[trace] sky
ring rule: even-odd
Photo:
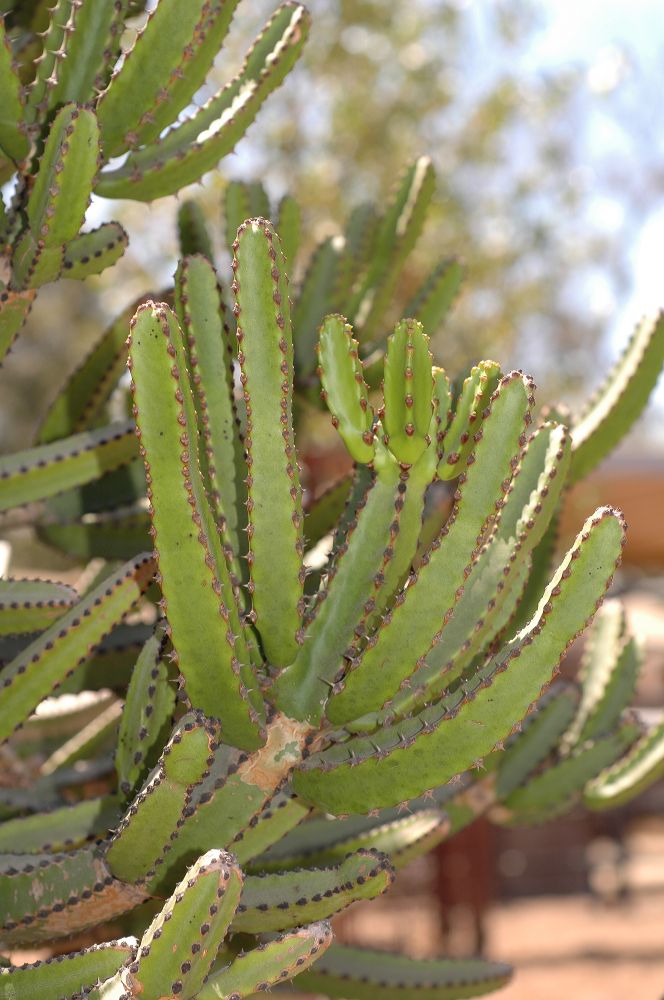
[[[651,131],[653,154],[659,148],[664,166],[664,111],[661,98],[664,69],[664,4],[658,0],[565,0],[541,0],[547,26],[536,33],[531,44],[523,55],[523,65],[532,70],[542,70],[572,63],[589,67],[586,74],[589,90],[597,96],[597,110],[591,110],[585,152],[590,168],[594,158],[607,155],[612,143],[629,141],[606,123],[602,105],[602,95],[617,86],[626,92],[626,114],[630,101],[638,102],[643,118],[643,126]],[[664,307],[664,283],[662,271],[664,256],[664,185],[659,200],[653,203],[629,250],[632,282],[631,295],[617,304],[608,331],[611,353],[616,354],[633,324],[642,315]],[[656,396],[658,409],[664,413],[664,385],[661,379]],[[603,211],[619,213],[619,205],[605,205]]]

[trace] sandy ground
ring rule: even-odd
[[[489,916],[488,927],[491,954],[513,964],[517,970],[513,983],[496,995],[505,1000],[557,1000],[562,997],[577,1000],[661,1000],[664,996],[664,895],[659,894],[614,907],[605,907],[583,897],[548,900],[521,901],[495,909]]]
[[[503,1000],[664,1000],[664,892],[640,895],[626,903],[607,906],[585,896],[523,900],[493,907],[487,918],[488,956],[512,963],[516,970],[512,983],[494,996]],[[374,900],[370,907],[358,907],[343,920],[343,936],[362,944],[404,950],[414,955],[431,956],[440,950],[436,907],[426,898],[411,901],[400,897],[398,914]],[[451,950],[458,950],[463,920],[456,921],[458,934],[450,943]]]

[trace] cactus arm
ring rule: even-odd
[[[613,808],[627,803],[664,776],[664,722],[660,722],[643,735],[633,746],[625,756],[618,760],[589,782],[584,791],[584,805],[594,810]]]
[[[404,314],[416,318],[430,335],[436,334],[459,294],[463,279],[463,270],[460,263],[454,259],[444,260],[437,264],[420,288],[405,307]]]
[[[298,250],[301,242],[302,226],[302,212],[299,204],[293,196],[286,194],[281,199],[278,206],[276,228],[280,235],[283,250],[287,265],[288,273],[294,273]]]
[[[249,213],[240,220],[240,224],[248,218],[255,218],[259,217],[267,219],[271,219],[271,211],[270,202],[266,191],[262,183],[254,181],[246,185],[248,194],[249,208]]]
[[[211,261],[214,257],[212,242],[207,226],[204,212],[200,205],[192,200],[187,200],[181,204],[178,210],[177,221],[180,251],[180,257],[184,257],[199,254]]]
[[[305,508],[304,531],[307,547],[311,548],[334,529],[343,513],[352,487],[352,476],[344,476],[325,490],[318,496]]]
[[[414,390],[418,397],[420,430],[427,426],[408,457],[413,458],[428,444],[431,421],[431,364],[423,334],[407,324],[400,325],[391,342],[391,362],[386,362],[386,397],[385,422],[392,428],[392,438],[386,433],[383,439],[390,451],[380,446],[378,452],[373,441],[372,412],[368,404],[368,393],[357,356],[358,347],[342,317],[332,316],[326,319],[321,330],[320,370],[329,407],[333,414],[333,421],[358,460],[367,460],[370,454],[377,457],[378,479],[390,484],[396,471],[390,454],[400,450],[397,460],[407,461],[404,447],[398,444],[401,425],[409,424],[404,438],[410,443],[411,432],[415,436],[415,425],[410,424],[410,408],[415,405]],[[404,581],[414,557],[421,528],[425,491],[435,475],[436,456],[434,449],[427,449],[409,468],[402,471],[394,504],[394,520],[382,529],[389,532],[389,547],[382,553],[380,571],[374,578],[373,591],[355,631],[358,638],[370,631]],[[419,388],[403,383],[400,388],[394,370],[400,365],[408,370]],[[342,518],[337,531],[337,539],[344,542],[348,524]],[[411,367],[414,343],[419,347],[417,362]],[[406,350],[407,356],[398,356],[401,348]]]
[[[635,692],[640,668],[642,664],[642,653],[638,642],[631,636],[622,644],[617,661],[601,697],[596,703],[591,714],[587,719],[580,733],[580,740],[593,739],[608,732],[613,728],[628,705]]]
[[[139,456],[122,466],[76,488],[62,492],[49,499],[46,510],[39,523],[49,523],[52,517],[60,523],[66,523],[76,520],[86,514],[105,514],[111,517],[114,510],[124,508],[139,507],[146,494],[146,485],[144,463]]]
[[[48,498],[73,487],[83,485],[131,461],[135,456],[137,448],[132,423],[119,422],[105,427],[72,435],[66,438],[0,458],[0,510],[5,510],[31,502]]]
[[[71,0],[56,0],[51,7],[42,9],[41,30],[34,44],[39,48],[39,54],[34,60],[34,76],[30,67],[22,67],[23,80],[29,80],[25,88],[25,105],[23,117],[27,125],[32,125],[43,116],[48,108],[49,94],[57,78],[57,62],[62,60],[64,51],[65,31],[71,15]]]
[[[391,536],[390,528],[397,516],[396,505],[401,499],[399,466],[384,449],[384,463],[380,474],[375,477],[358,509],[355,520],[348,527],[345,539],[336,556],[324,591],[319,594],[312,621],[305,621],[305,641],[293,665],[281,673],[271,690],[276,703],[284,711],[296,717],[320,721],[329,692],[342,664],[344,654],[354,639],[354,630],[362,616],[371,614],[374,606],[370,603],[374,588],[381,585],[381,577],[391,557],[389,543]]]
[[[296,930],[273,939],[235,957],[231,964],[212,973],[206,984],[197,995],[196,1000],[241,1000],[297,976],[316,962],[332,942],[333,936],[329,923],[319,922]]]
[[[280,842],[284,836],[300,824],[311,812],[310,808],[300,802],[292,793],[278,792],[252,820],[245,829],[239,832],[230,846],[238,861],[243,866],[254,857],[260,855],[275,843]]]
[[[328,313],[339,307],[341,280],[344,272],[345,250],[343,238],[339,236],[332,236],[321,242],[314,250],[299,287],[293,311],[293,319],[295,354],[295,367],[298,380],[305,382],[313,376],[316,366],[316,341],[318,330]]]
[[[119,720],[122,713],[122,705],[118,700],[112,700],[101,712],[92,719],[78,732],[73,735],[58,747],[42,764],[40,770],[42,776],[49,776],[58,771],[71,770],[80,761],[93,760],[103,754],[104,750],[110,751],[116,742]]]
[[[95,945],[82,951],[60,954],[56,957],[20,966],[0,969],[0,995],[8,1000],[69,1000],[74,996],[85,994],[100,981],[112,976],[132,957],[137,941],[130,938]]]
[[[67,102],[87,102],[94,90],[100,90],[105,83],[107,74],[120,53],[120,38],[128,6],[128,0],[96,0],[95,3],[71,4],[71,13],[63,41],[66,48],[66,57],[58,63],[56,81],[49,93],[49,106],[54,107]]]
[[[549,682],[569,644],[589,622],[612,578],[624,540],[624,524],[620,515],[609,508],[600,508],[586,523],[544,593],[536,615],[528,625],[500,650],[474,678],[448,699],[369,738],[357,738],[308,757],[293,774],[293,788],[299,796],[334,814],[350,812],[366,813],[368,809],[395,804],[444,783],[473,766],[508,736],[511,728],[523,718]]]
[[[55,548],[79,559],[86,560],[97,558],[126,560],[135,552],[148,548],[150,544],[149,530],[150,522],[149,516],[144,511],[124,513],[120,511],[107,514],[87,515],[85,521],[66,523],[43,523],[37,526],[37,534],[40,539]]]
[[[224,228],[227,248],[233,256],[233,245],[237,237],[237,230],[247,219],[261,217],[269,220],[271,216],[269,199],[262,184],[256,182],[252,183],[236,180],[230,180],[226,186],[223,196],[223,204]]]
[[[375,850],[388,856],[393,868],[398,871],[416,857],[431,850],[447,836],[450,824],[445,814],[437,809],[419,809],[411,815],[382,817],[378,820],[355,816],[342,820],[314,819],[303,824],[270,851],[259,857],[249,867],[249,871],[282,871],[305,866],[310,867],[339,863],[350,853],[360,850]]]
[[[398,528],[396,539],[389,539],[394,555],[383,563],[383,582],[376,581],[373,596],[374,610],[363,618],[361,625],[368,636],[381,621],[383,614],[387,612],[402,589],[412,567],[421,530],[426,491],[435,477],[436,454],[433,448],[429,448],[401,478],[399,488],[405,485],[405,491],[400,493],[395,504]]]
[[[418,667],[396,694],[379,712],[366,715],[346,725],[352,733],[366,732],[385,722],[391,723],[431,704],[446,691],[454,687],[485,660],[484,650],[490,648],[496,636],[508,625],[521,599],[531,563],[527,558],[516,571],[510,573],[505,585],[496,596],[493,586],[493,572],[497,567],[489,561],[486,571],[459,600],[455,614],[443,630],[439,643],[429,651],[422,666]],[[462,615],[475,604],[475,614],[487,616],[475,622],[478,628],[470,634],[467,625],[459,630],[456,626],[463,621]],[[491,584],[485,592],[483,584],[487,581]],[[504,566],[496,552],[496,562]]]
[[[255,219],[240,226],[234,249],[234,289],[241,376],[247,410],[247,458],[249,566],[253,613],[267,660],[273,667],[284,667],[296,657],[303,605],[303,527],[302,498],[292,424],[293,354],[287,282],[279,240],[269,222]]]
[[[362,367],[359,358],[359,345],[353,337],[351,328],[340,315],[331,315],[326,317],[319,332],[319,364],[318,371],[322,386],[322,395],[332,416],[332,423],[338,431],[355,462],[368,463],[374,461],[375,449],[373,426],[374,414],[368,398],[368,389],[362,375]]]
[[[119,791],[125,798],[131,795],[145,776],[155,748],[162,746],[165,727],[169,730],[175,707],[175,692],[168,682],[168,671],[164,661],[166,636],[158,629],[146,642],[133,669],[120,724],[115,761]]]
[[[372,203],[364,202],[354,207],[348,217],[344,232],[344,237],[350,259],[352,263],[352,271],[349,275],[350,280],[365,271],[371,258],[380,225],[380,220]]]
[[[383,1000],[459,1000],[482,995],[499,989],[507,983],[511,975],[510,966],[481,959],[414,959],[378,951],[335,944],[316,963],[313,968],[302,973],[297,980],[298,988],[329,997],[350,1000],[374,1000],[379,997]]]
[[[454,408],[454,414],[448,428],[444,433],[444,456],[439,465],[439,477],[444,480],[456,478],[466,466],[467,460],[473,449],[474,435],[481,425],[483,414],[500,379],[500,368],[494,361],[485,361],[474,367],[464,382]],[[441,407],[441,421],[445,413]]]
[[[397,692],[402,681],[410,675],[438,639],[445,622],[463,592],[461,586],[474,560],[478,544],[487,524],[492,524],[508,490],[515,458],[524,444],[524,427],[530,419],[531,384],[518,373],[504,379],[492,398],[492,412],[487,416],[475,448],[475,457],[458,492],[455,507],[442,533],[406,590],[403,599],[378,629],[363,653],[331,694],[326,711],[330,721],[337,725],[378,709]]]
[[[578,703],[578,696],[573,687],[565,687],[557,692],[540,700],[536,714],[525,719],[523,731],[514,736],[504,752],[497,757],[496,797],[500,799],[505,798],[522,785],[557,744],[575,713]]]
[[[433,383],[431,365],[432,359],[428,347],[429,338],[425,336],[422,326],[414,320],[402,320],[396,327],[388,342],[384,367],[384,410],[382,418],[385,443],[401,464],[412,465],[420,458],[430,443],[430,431],[433,413]]]
[[[232,254],[232,247],[237,237],[237,231],[242,223],[252,217],[249,187],[247,183],[236,180],[230,180],[223,193],[223,209],[226,243],[228,250]]]
[[[528,622],[536,612],[540,597],[554,567],[559,533],[560,512],[558,509],[553,515],[541,540],[532,553],[532,566],[521,599],[510,623],[514,630],[518,630]]]
[[[529,437],[512,481],[510,491],[498,522],[496,533],[497,538],[507,541],[527,536],[529,552],[533,550],[541,541],[558,506],[558,501],[566,479],[570,457],[570,435],[565,426],[549,422],[542,425]]]
[[[402,817],[384,825],[381,829],[377,830],[370,841],[372,847],[387,854],[395,870],[399,871],[409,865],[412,861],[429,853],[437,846],[450,837],[452,829],[449,814],[432,810],[421,810],[416,818],[408,817],[409,823]]]
[[[0,934],[3,949],[57,939],[127,912],[143,901],[145,895],[141,890],[117,881],[112,877],[97,848],[90,847],[71,852],[58,854],[3,855],[0,859],[0,911],[2,915]]]
[[[208,494],[214,506],[216,518],[227,546],[228,559],[237,578],[241,575],[237,562],[241,549],[238,519],[240,486],[236,460],[238,447],[235,412],[233,405],[233,373],[226,345],[228,332],[223,329],[223,309],[216,275],[212,266],[204,257],[184,258],[175,275],[175,308],[183,334],[200,436],[198,457]]]
[[[29,149],[29,142],[23,125],[24,111],[23,91],[13,58],[10,44],[5,32],[4,19],[0,17],[0,93],[2,93],[2,102],[0,106],[0,151],[10,160],[16,162],[27,156]]]
[[[226,558],[204,488],[198,462],[198,432],[184,346],[176,318],[165,305],[147,304],[140,308],[132,322],[129,350],[135,416],[150,485],[148,495],[164,605],[180,670],[192,705],[223,721],[226,740],[248,748],[258,746],[262,740],[258,701],[245,637]],[[196,609],[191,606],[191,593],[197,593]],[[173,392],[165,393],[163,387],[170,384]]]
[[[348,534],[351,527],[357,519],[376,476],[377,468],[360,464],[355,464],[351,481],[351,485],[343,511],[340,516],[333,533],[333,545],[329,560],[332,564],[345,545]],[[379,471],[384,474],[389,468],[389,462],[379,463]]]
[[[657,316],[644,319],[637,327],[628,345],[602,386],[572,424],[573,456],[571,471],[572,482],[584,477],[617,445],[641,414],[656,383],[664,363],[664,313],[660,312]]]
[[[135,152],[131,152],[123,165],[102,175],[96,186],[96,194],[110,198],[128,197],[139,200],[150,200],[173,193],[182,187],[199,179],[219,162],[244,134],[268,95],[279,86],[300,55],[308,30],[309,16],[303,7],[289,2],[282,5],[268,23],[250,51],[238,76],[187,120],[173,127],[166,136]]]
[[[269,198],[261,182],[250,183],[238,180],[230,180],[225,187],[222,198],[222,202],[225,240],[227,249],[232,256],[238,228],[249,218],[260,218],[271,219],[271,212]]]
[[[603,605],[590,630],[581,668],[582,693],[578,711],[563,740],[568,748],[573,747],[576,743],[594,739],[611,731],[634,694],[641,659],[635,640],[625,633],[626,626],[624,609],[618,601],[608,601]]]
[[[123,227],[118,222],[108,222],[101,225],[92,231],[80,234],[65,244],[61,277],[79,280],[98,274],[118,261],[122,256],[128,244],[128,237]]]
[[[465,577],[464,591],[457,601],[454,614],[442,630],[438,643],[428,652],[424,664],[410,676],[410,686],[385,707],[399,716],[434,700],[459,677],[476,655],[487,646],[510,617],[521,594],[530,565],[531,553],[543,536],[547,524],[556,508],[570,460],[570,442],[566,428],[544,424],[531,437],[522,455],[500,514],[494,538],[484,547]]]
[[[145,885],[149,891],[161,894],[165,887],[172,888],[174,877],[180,877],[187,865],[213,846],[231,849],[238,834],[248,828],[283,784],[293,767],[301,758],[303,748],[310,736],[308,727],[278,715],[268,724],[266,744],[249,755],[223,745],[215,753],[209,767],[209,774],[187,793],[180,820],[173,826],[172,835],[145,877]]]
[[[60,245],[47,248],[44,244],[37,241],[32,232],[27,230],[17,240],[13,249],[11,266],[12,270],[12,281],[15,287],[22,289],[31,288],[36,289],[41,286],[57,279],[62,269],[64,258],[64,248]]]
[[[238,0],[191,0],[184,7],[176,0],[160,0],[98,102],[98,112],[106,161],[124,151],[150,142],[157,138],[162,130],[173,123],[203,83],[227,32]]]
[[[130,998],[171,996],[189,1000],[200,995],[239,901],[244,877],[232,856],[218,850],[211,850],[196,861],[147,929],[134,956],[118,974],[117,978]],[[108,987],[102,986],[101,997]]]
[[[60,694],[103,689],[108,688],[123,695],[126,691],[132,670],[142,647],[152,629],[144,624],[125,625],[121,624],[105,637],[88,660],[76,668],[71,676],[63,682],[59,689]]]
[[[296,868],[321,866],[334,863],[345,858],[349,852],[345,847],[348,842],[358,840],[366,834],[370,835],[379,825],[379,820],[374,817],[354,816],[331,820],[330,818],[313,814],[313,816],[295,828],[246,866],[247,873],[280,872]],[[358,843],[358,847],[367,845]]]
[[[434,395],[436,430],[436,446],[439,463],[443,455],[443,443],[448,425],[452,418],[452,391],[449,378],[445,370],[435,364],[432,368],[434,384]]]
[[[285,930],[330,917],[360,899],[371,899],[387,891],[395,875],[388,859],[376,851],[362,849],[348,856],[337,865],[318,869],[301,869],[247,876],[240,903],[232,925],[233,931],[255,933]]]
[[[34,240],[42,241],[47,249],[61,245],[76,237],[83,222],[98,165],[99,145],[99,131],[94,112],[71,104],[63,107],[56,116],[50,129],[27,206],[27,218]]]
[[[16,817],[0,824],[0,854],[58,853],[83,844],[88,838],[105,834],[110,826],[114,825],[118,818],[118,801],[114,796],[88,800],[28,816]]]
[[[594,702],[598,681],[596,674],[598,668],[616,659],[621,643],[627,638],[627,620],[625,607],[621,601],[613,599],[605,602],[596,617],[588,634],[580,670],[580,677],[582,688],[588,688]]]
[[[90,428],[111,394],[118,381],[125,371],[127,355],[127,334],[130,322],[139,305],[145,301],[145,296],[139,296],[108,327],[78,367],[70,375],[49,409],[40,427],[38,438],[39,443],[49,443],[70,434]]]
[[[59,686],[59,693],[77,693],[82,690],[91,691],[107,688],[119,692],[125,692],[129,679],[130,673],[142,646],[151,630],[150,626],[140,625],[121,625],[102,641],[89,660],[75,669],[72,675]],[[0,665],[5,665],[35,640],[37,634],[31,633],[23,636],[4,638],[0,637]]]
[[[74,5],[72,0],[56,0],[46,13],[47,26],[42,36],[41,54],[36,63],[36,73],[26,92],[24,119],[30,126],[43,116],[50,106],[50,96],[57,79],[58,70],[64,60],[68,35],[67,28],[72,25],[72,9]]]
[[[78,595],[74,589],[63,584],[44,580],[12,579],[0,579],[0,636],[35,631],[45,628],[66,611],[78,600]]]
[[[106,852],[107,861],[113,873],[124,881],[136,882],[145,877],[179,820],[190,789],[204,777],[210,765],[209,760],[216,746],[216,732],[202,714],[190,713],[180,721],[164,750],[158,763],[123,818]]]
[[[406,171],[388,207],[376,237],[367,273],[354,293],[348,307],[349,320],[360,330],[362,344],[371,341],[380,333],[380,324],[406,258],[414,246],[422,230],[426,211],[434,192],[435,174],[429,157],[420,157]]]
[[[162,845],[156,845],[150,863],[146,865],[142,877],[147,891],[159,895],[171,890],[175,881],[198,856],[213,847],[231,848],[238,833],[244,830],[261,810],[269,796],[265,791],[243,780],[237,773],[238,767],[236,762],[225,769],[231,773],[215,776],[214,766],[210,768],[210,775],[187,791],[180,801],[180,815],[174,817],[165,831]],[[139,839],[146,834],[136,830],[134,837]]]
[[[0,291],[0,367],[4,358],[10,350],[27,318],[31,309],[36,293],[35,289],[28,289],[21,291],[15,291],[5,288]]]
[[[41,757],[50,753],[64,741],[77,734],[91,721],[97,718],[110,704],[117,704],[117,697],[111,692],[99,693],[95,696],[89,696],[84,699],[54,699],[38,713],[27,721],[15,738],[14,746],[20,749],[20,753],[29,755],[37,752]]]
[[[66,104],[61,110],[52,125],[27,206],[27,216],[29,227],[15,243],[12,264],[12,281],[16,288],[36,288],[59,277],[64,270],[67,277],[82,277],[98,273],[123,254],[127,239],[121,227],[110,223],[94,233],[77,236],[84,219],[98,165],[99,149],[99,131],[93,111]]]
[[[151,557],[144,555],[136,558],[105,580],[52,625],[3,669],[2,674],[0,740],[4,741],[24,722],[40,701],[53,692],[74,669],[91,655],[106,633],[132,609],[151,580],[154,572],[154,564]]]
[[[611,765],[633,745],[638,734],[637,728],[629,722],[616,732],[575,749],[573,753],[527,781],[525,785],[511,792],[492,813],[492,818],[504,825],[525,825],[549,821],[567,811],[580,797],[585,785],[600,772]]]

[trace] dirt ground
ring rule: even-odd
[[[496,908],[489,914],[488,929],[491,954],[513,964],[517,970],[513,982],[498,995],[503,1000],[558,1000],[563,997],[585,1000],[661,1000],[664,996],[664,895],[658,894],[607,908],[585,897],[526,901],[521,901]]]
[[[516,969],[513,981],[495,996],[501,1000],[664,1000],[664,892],[636,896],[629,902],[607,906],[586,896],[536,898],[497,905],[489,913],[487,919],[488,956],[510,962]],[[425,899],[410,902],[401,898],[398,915],[374,901],[371,908],[357,907],[344,921],[344,936],[363,944],[402,949],[414,955],[430,956],[440,949],[435,905]],[[458,934],[463,935],[463,921],[460,914],[456,921]],[[449,943],[454,951],[457,943],[454,939]]]

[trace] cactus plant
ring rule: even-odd
[[[129,51],[121,52],[121,41],[126,22],[137,10],[126,0],[45,0],[36,4],[7,3],[0,18],[0,87],[3,111],[0,126],[0,181],[15,179],[15,193],[9,205],[0,204],[0,232],[6,273],[0,286],[0,358],[7,352],[27,316],[38,287],[59,277],[80,278],[99,273],[123,255],[128,237],[119,223],[108,222],[91,231],[80,231],[92,195],[147,201],[173,193],[199,179],[233,149],[255,117],[266,97],[280,84],[299,56],[308,28],[307,10],[290,0],[277,9],[250,50],[238,75],[187,118],[178,120],[206,78],[230,25],[238,0],[159,0]]]
[[[432,363],[427,334],[416,319],[401,320],[385,343],[381,397],[366,385],[360,345],[347,318],[332,312],[320,326],[316,365],[325,404],[356,468],[339,523],[314,508],[305,514],[293,425],[295,358],[286,260],[273,224],[260,217],[240,222],[233,245],[230,315],[210,260],[197,253],[180,262],[169,301],[139,303],[125,349],[120,341],[125,315],[67,385],[32,452],[5,461],[0,492],[4,509],[39,499],[79,512],[93,508],[105,479],[122,474],[129,498],[146,485],[148,510],[131,508],[152,537],[152,552],[111,565],[80,594],[56,584],[10,580],[0,583],[6,649],[0,696],[1,735],[16,762],[41,753],[34,787],[2,792],[3,947],[49,942],[112,921],[127,937],[30,967],[0,969],[0,989],[8,996],[244,996],[297,976],[303,988],[338,996],[468,997],[498,988],[510,972],[500,963],[390,959],[332,944],[328,919],[356,900],[373,898],[389,888],[396,870],[486,812],[499,823],[539,823],[582,799],[595,808],[636,793],[660,773],[662,734],[627,711],[639,660],[618,604],[607,602],[593,621],[580,684],[554,680],[566,649],[595,616],[621,555],[625,528],[619,512],[605,506],[589,516],[570,549],[544,583],[532,571],[580,455],[603,455],[635,415],[634,398],[664,349],[663,318],[642,326],[604,391],[577,425],[536,419],[533,379],[483,361],[454,394],[445,371]],[[65,702],[55,721],[32,711],[51,694],[99,689],[108,679],[125,700],[122,717],[99,695],[88,718]],[[92,426],[127,357],[134,418],[115,430]],[[437,479],[456,479],[453,509],[443,524],[428,524],[427,489]],[[327,563],[308,577],[311,548],[322,531],[335,535]],[[90,775],[107,789],[95,800],[80,786]],[[119,510],[124,542],[133,537]]]
[[[51,405],[33,448],[0,459],[0,506],[8,525],[35,526],[41,540],[93,564],[79,588],[43,580],[0,579],[0,735],[9,778],[0,789],[0,948],[46,945],[70,950],[34,965],[0,967],[0,997],[240,999],[286,981],[331,997],[460,998],[491,992],[510,976],[502,963],[443,959],[422,962],[334,944],[329,919],[352,903],[387,892],[397,871],[484,813],[504,824],[542,822],[580,802],[601,809],[636,794],[662,774],[664,733],[628,710],[640,661],[618,603],[602,603],[625,542],[622,515],[607,506],[590,515],[558,565],[552,565],[556,520],[565,489],[607,455],[640,413],[664,360],[664,318],[643,322],[597,397],[570,423],[536,414],[533,379],[482,360],[460,382],[432,362],[428,337],[443,321],[462,280],[457,261],[437,263],[386,339],[386,320],[401,271],[424,223],[435,180],[431,162],[421,157],[406,169],[383,213],[360,205],[344,230],[316,248],[295,291],[288,283],[300,242],[300,208],[288,195],[273,214],[261,185],[228,184],[224,209],[232,269],[222,287],[210,259],[212,242],[197,204],[187,201],[178,213],[183,256],[171,289],[136,302],[114,321]],[[0,351],[9,349],[42,283],[97,273],[121,254],[127,239],[115,222],[81,233],[91,192],[110,198],[156,199],[198,179],[229,151],[302,50],[309,18],[300,4],[282,3],[252,49],[239,76],[188,118],[177,121],[206,76],[232,18],[236,0],[158,1],[132,49],[119,59],[122,27],[146,5],[132,0],[38,0],[28,5],[8,1],[2,6],[0,177],[17,179],[12,203],[0,213],[7,272],[0,293]],[[312,503],[303,491],[297,451],[296,398],[310,404],[320,396],[354,465],[354,473]],[[578,684],[555,679],[564,652],[594,617]],[[452,483],[453,506],[445,518],[427,502],[436,481]],[[81,950],[62,940],[84,932],[101,942]],[[316,564],[313,550],[324,535],[332,540],[331,553]],[[129,366],[130,401],[121,381]]]

